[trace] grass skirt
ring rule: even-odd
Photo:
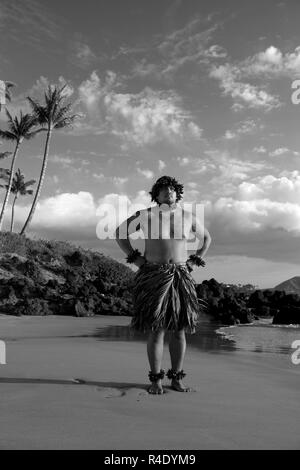
[[[156,331],[161,328],[174,331],[184,328],[188,332],[194,334],[201,312],[205,310],[206,302],[197,297],[196,284],[185,263],[178,264],[172,263],[154,263],[147,261],[137,272],[134,278],[132,293],[134,308],[134,314],[131,322],[130,327],[135,330],[144,332],[148,330]]]

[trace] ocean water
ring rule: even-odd
[[[260,353],[288,355],[292,354],[296,349],[292,347],[294,341],[300,341],[300,325],[272,325],[272,319],[261,319],[252,323],[252,324],[221,327],[216,330],[216,333],[232,343],[236,351],[237,350],[248,351]]]
[[[286,355],[290,355],[296,350],[291,347],[293,342],[300,339],[300,325],[295,325],[279,326],[271,324],[272,319],[263,319],[247,325],[222,326],[218,323],[207,316],[203,316],[194,335],[186,334],[187,346],[215,354],[232,351],[247,351],[255,353],[261,353]],[[99,339],[117,341],[147,341],[147,334],[132,331],[129,326],[111,326],[104,328],[100,328],[93,334]],[[165,343],[169,343],[170,333],[166,331],[165,338]]]

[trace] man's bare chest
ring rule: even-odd
[[[149,211],[145,214],[141,223],[141,228],[147,238],[156,239],[180,239],[189,238],[192,225],[192,214],[182,210],[170,211]]]

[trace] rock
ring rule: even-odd
[[[100,277],[96,277],[93,282],[94,285],[98,292],[105,293],[107,290],[106,286],[102,279]]]
[[[94,314],[94,303],[92,299],[87,299],[89,300],[85,302],[81,300],[77,300],[75,304],[75,313],[77,317],[93,316]]]
[[[239,319],[241,324],[253,323],[254,317],[249,309],[245,308],[247,309],[243,309],[238,312],[238,319]]]
[[[0,268],[0,281],[2,281],[4,279],[11,279],[14,275],[10,272],[7,270]]]
[[[60,276],[46,269],[42,268],[40,268],[40,282],[46,284],[51,280],[55,280],[57,284],[61,284],[61,285],[65,283],[65,280],[63,276]]]
[[[283,324],[287,325],[292,324],[300,324],[300,307],[294,306],[284,306],[286,307],[281,307],[278,311],[274,316],[272,323],[275,324]]]
[[[76,267],[82,267],[84,263],[84,258],[82,254],[79,250],[75,250],[71,255],[64,255],[64,258],[66,262],[69,266]]]
[[[16,310],[18,315],[50,315],[54,313],[50,310],[48,302],[43,299],[35,298],[31,298],[29,299],[25,299],[21,305],[18,305],[18,307]]]

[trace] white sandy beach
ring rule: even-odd
[[[140,341],[108,341],[93,337],[83,337],[95,332],[97,328],[113,325],[128,325],[130,317],[100,316],[89,318],[57,317],[12,317],[0,315],[0,338],[6,342],[6,365],[0,365],[0,449],[170,449],[300,449],[300,412],[299,401],[300,367],[292,364],[288,356],[279,357],[242,352],[208,353],[188,346],[184,366],[187,375],[185,382],[196,390],[191,393],[179,393],[168,388],[169,381],[164,379],[166,394],[158,396],[149,395],[145,390],[149,383],[147,375],[149,370],[146,354],[146,344]],[[164,353],[163,369],[167,370],[170,366],[167,346]]]

